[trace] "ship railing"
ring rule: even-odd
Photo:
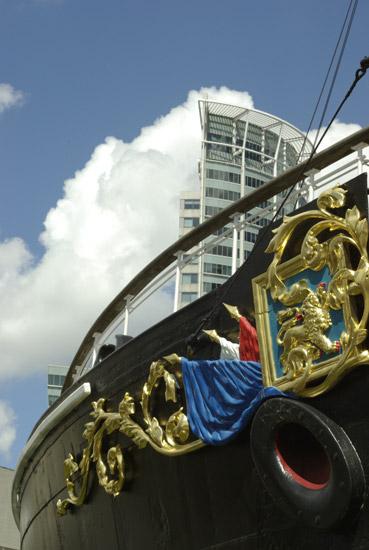
[[[368,160],[362,156],[360,151],[357,156],[348,161],[344,164],[330,171],[324,171],[325,173],[321,174],[319,173],[311,175],[310,181],[318,193],[322,190],[336,184],[338,180],[342,183],[362,173],[368,165]]]
[[[249,212],[259,205],[294,186],[296,190],[293,194],[295,202],[301,194],[311,201],[316,193],[334,184],[343,183],[355,175],[361,174],[368,167],[368,161],[363,151],[369,144],[369,128],[364,128],[317,154],[313,159],[305,161],[271,180],[238,200],[181,237],[151,262],[127,284],[95,322],[84,339],[73,360],[66,379],[64,389],[68,387],[95,363],[99,347],[121,330],[127,334],[129,314],[161,286],[170,284],[175,272],[178,278],[184,266],[203,254],[217,242],[229,238],[237,232],[243,231],[245,227],[258,221]],[[270,207],[259,211],[259,217],[269,217],[278,204],[276,203]],[[224,234],[214,237],[214,232],[228,225]],[[347,157],[356,151],[355,158]],[[244,217],[240,226],[240,216]],[[340,163],[328,169],[332,164]],[[233,247],[235,252],[238,247]]]
[[[232,275],[237,267],[237,258],[239,250],[237,245],[239,232],[249,227],[260,230],[259,220],[264,219],[270,219],[275,212],[277,205],[270,205],[269,207],[259,208],[256,214],[248,213],[244,220],[240,219],[241,214],[237,214],[233,217],[233,221],[221,235],[214,236],[201,243],[186,254],[179,253],[176,262],[172,264],[135,296],[127,296],[126,305],[122,313],[118,315],[103,333],[94,333],[94,347],[87,356],[79,371],[80,376],[95,366],[99,350],[104,344],[115,343],[115,336],[123,331],[124,336],[128,334],[128,328],[129,316],[157,291],[175,278],[174,311],[179,308],[179,281],[183,268],[197,260],[215,246],[231,238],[232,242]],[[325,187],[328,187],[339,179],[341,183],[360,173],[368,162],[360,149],[356,157],[346,161],[341,165],[321,175],[319,170],[312,170],[302,182],[299,188],[290,196],[289,204],[301,203],[301,196],[307,201],[312,198],[311,190],[315,195]],[[227,277],[222,275],[221,280]],[[253,250],[251,244],[249,251]]]
[[[175,280],[175,285],[178,289],[180,276],[184,267],[191,264],[210,251],[213,247],[232,238],[232,273],[236,272],[238,261],[242,262],[238,255],[238,233],[250,226],[256,229],[260,229],[258,222],[262,219],[271,219],[275,212],[275,204],[267,207],[259,208],[257,213],[246,215],[245,220],[240,220],[240,214],[235,215],[232,223],[225,227],[225,231],[220,235],[213,235],[193,248],[185,254],[178,253],[177,261],[166,268],[141,291],[134,296],[128,295],[124,309],[110,324],[103,333],[94,333],[94,345],[87,355],[82,365],[78,370],[78,378],[95,366],[98,358],[98,352],[104,344],[116,344],[116,337],[119,333],[128,334],[128,328],[129,316],[145,302],[156,292]],[[178,297],[174,291],[174,312],[179,308]],[[223,282],[227,277],[223,275],[221,278]],[[250,252],[254,243],[250,243]]]

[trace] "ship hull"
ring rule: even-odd
[[[20,484],[19,501],[22,550],[70,549],[89,550],[108,548],[112,550],[140,550],[146,548],[154,550],[211,550],[236,549],[289,550],[319,548],[336,550],[369,548],[369,511],[365,494],[360,509],[328,529],[312,528],[297,517],[290,516],[272,496],[255,465],[251,450],[250,426],[230,443],[222,446],[207,446],[183,456],[163,456],[151,448],[139,449],[125,436],[115,433],[108,437],[110,446],[119,443],[123,446],[126,463],[126,482],[118,497],[109,496],[100,486],[93,466],[89,476],[86,502],[61,516],[56,513],[57,500],[67,497],[62,463],[69,453],[79,458],[87,442],[82,438],[85,424],[90,421],[91,403],[104,396],[110,410],[117,410],[126,391],[139,397],[146,380],[150,363],[160,357],[174,353],[185,356],[191,346],[195,351],[196,357],[215,358],[219,353],[218,345],[200,340],[197,328],[216,328],[221,332],[228,332],[234,325],[222,306],[223,301],[243,307],[245,312],[252,305],[251,279],[266,269],[270,258],[261,252],[252,261],[247,263],[223,287],[173,315],[116,351],[81,379],[77,385],[89,382],[92,394],[65,417],[44,439],[35,451],[25,470]],[[302,400],[315,408],[343,429],[360,459],[365,476],[369,476],[369,410],[367,404],[367,388],[369,384],[369,367],[363,366],[353,372],[334,390],[313,400]],[[350,201],[367,213],[366,181],[360,176],[350,187]],[[75,390],[71,387],[40,420],[41,424]],[[260,252],[264,250],[271,237],[269,230],[261,238]]]
[[[221,447],[207,447],[192,454],[178,457],[165,457],[150,449],[129,452],[129,478],[122,493],[116,498],[107,495],[97,483],[96,475],[91,476],[88,498],[84,506],[61,517],[56,514],[56,501],[66,495],[62,464],[65,457],[70,451],[78,452],[81,448],[81,435],[84,423],[88,421],[89,407],[85,406],[55,431],[35,457],[23,486],[21,520],[22,550],[71,549],[86,550],[108,548],[112,550],[166,549],[170,550],[241,549],[254,550],[276,548],[286,550],[321,548],[334,550],[369,548],[369,510],[366,503],[356,518],[330,530],[312,529],[289,517],[276,504],[265,488],[256,470],[250,451],[250,431],[246,431],[232,443]],[[369,419],[366,388],[369,383],[369,373],[363,366],[350,376],[341,391],[318,399],[317,407],[344,428],[361,458],[365,472],[369,471],[369,455],[366,435],[369,431]],[[346,405],[349,398],[353,405],[348,411]]]

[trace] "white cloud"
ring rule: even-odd
[[[101,311],[121,288],[142,268],[178,237],[178,222],[179,192],[198,187],[197,162],[200,155],[200,127],[197,100],[207,95],[213,99],[249,107],[253,106],[252,97],[245,92],[236,92],[223,87],[190,92],[186,101],[141,131],[140,135],[129,144],[111,136],[96,148],[86,166],[65,183],[64,196],[47,214],[41,239],[45,247],[44,257],[34,265],[26,244],[17,238],[0,244],[0,347],[2,354],[0,365],[0,377],[23,375],[43,369],[50,363],[69,363],[83,336]],[[132,316],[133,326],[142,328],[167,313],[171,305],[169,294],[161,293],[150,301],[142,312]]]
[[[70,179],[65,182],[63,198],[49,211],[44,223],[44,230],[40,238],[45,247],[45,252],[39,263],[34,263],[26,244],[21,239],[15,238],[0,243],[0,347],[2,354],[0,365],[0,378],[23,375],[42,370],[50,363],[69,363],[85,333],[102,310],[133,276],[178,236],[178,201],[180,191],[198,187],[197,164],[200,153],[200,127],[197,101],[201,96],[248,107],[254,106],[249,93],[232,91],[224,87],[190,92],[186,101],[141,131],[140,135],[129,144],[111,136],[96,148],[87,164]],[[170,312],[172,298],[164,291],[150,299],[144,308],[132,315],[131,330],[139,331]],[[360,127],[335,121],[323,145],[327,146]]]
[[[361,126],[357,124],[340,122],[337,118],[332,124],[326,135],[323,140],[319,149],[320,150],[324,149],[332,145],[336,142],[360,130]],[[314,144],[314,142],[317,134],[317,130],[313,130],[309,133],[309,137]],[[320,139],[327,127],[323,127],[319,133],[319,139]]]
[[[320,172],[317,177],[324,177],[328,183],[319,189],[319,193],[328,188],[345,183],[357,175],[357,164],[353,165],[351,169],[343,173],[343,171],[328,178],[328,174],[341,167],[345,166],[349,162],[357,157],[357,153],[353,151],[353,153],[338,161]],[[318,147],[318,152],[329,147],[338,141],[360,130],[361,126],[357,124],[340,122],[337,118],[328,131],[319,148]],[[309,135],[310,138],[313,144],[318,130],[312,130]],[[369,148],[364,148],[363,152],[369,159]],[[319,133],[319,140],[326,128],[324,126]],[[368,168],[364,166],[363,170],[367,172]]]
[[[0,83],[0,113],[1,113],[10,108],[21,105],[24,100],[24,96],[23,92],[15,89],[11,84],[7,83]]]
[[[0,378],[24,375],[43,370],[50,363],[58,364],[69,363],[85,333],[102,310],[133,276],[178,236],[178,201],[180,191],[198,187],[197,164],[200,153],[200,128],[197,100],[206,96],[212,99],[249,107],[254,105],[249,93],[232,91],[224,87],[190,92],[186,101],[141,131],[140,135],[129,144],[111,136],[96,148],[87,164],[70,179],[65,182],[63,198],[49,211],[44,223],[44,230],[40,238],[45,247],[45,253],[38,263],[34,262],[25,242],[17,238],[0,243],[0,347],[2,354],[0,365]],[[171,307],[171,297],[164,291],[153,297],[142,310],[132,315],[131,329],[135,331],[145,328],[168,313]],[[323,145],[325,146],[357,129],[358,125],[350,125],[335,121]]]
[[[8,457],[12,445],[15,439],[16,434],[15,423],[15,415],[13,411],[4,401],[0,401],[0,452],[3,456]]]
[[[8,285],[12,283],[13,278],[21,274],[30,264],[32,256],[26,248],[25,244],[20,238],[14,238],[0,243],[0,288],[8,288]]]

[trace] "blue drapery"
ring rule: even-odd
[[[226,360],[204,360],[192,361],[182,358],[181,360],[183,379],[187,403],[187,414],[191,430],[198,437],[208,444],[215,445],[225,444],[233,438],[246,427],[251,417],[263,400],[275,396],[286,396],[274,387],[263,387],[260,363],[252,361]]]

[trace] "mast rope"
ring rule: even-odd
[[[319,140],[318,138],[328,106],[336,80],[351,29],[359,0],[350,0],[348,8],[331,60],[325,79],[306,133],[303,144],[298,156],[299,161],[309,133],[325,88],[335,58],[340,44],[347,21],[348,21],[346,32],[343,39],[337,63],[319,123],[319,127],[316,135],[311,153],[306,163],[301,172],[301,177],[307,172],[309,164],[333,123],[344,105],[358,83],[364,76],[369,68],[369,57],[364,57],[360,62],[360,66],[355,73],[355,78],[335,112]],[[215,312],[228,294],[236,281],[237,277],[233,276],[232,280],[220,294],[213,307],[208,314],[200,322],[197,328],[191,336],[191,342],[198,341],[200,332],[203,328],[212,318]],[[281,203],[267,226],[262,230],[262,234],[268,231],[298,183],[291,187]],[[260,245],[261,239],[254,246],[250,253],[248,260]]]
[[[332,67],[338,51],[339,45],[341,42],[344,31],[349,15],[354,0],[350,0],[350,2],[340,31],[331,59],[324,81],[308,126],[303,143],[298,156],[297,163],[299,163],[301,157],[310,131],[314,120],[318,110],[318,108],[324,93]],[[321,119],[318,125],[318,130],[316,136],[317,137],[320,131],[324,118],[328,103],[333,87],[332,83],[331,86]],[[337,69],[333,80],[335,81],[337,74]],[[341,62],[342,56],[342,51],[341,53],[339,63]],[[357,6],[357,1],[354,10],[354,14]],[[352,17],[350,23],[350,29],[352,24]],[[345,45],[347,41],[347,32],[346,34],[346,38]]]

